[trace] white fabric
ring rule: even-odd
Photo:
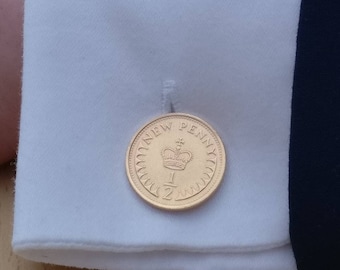
[[[296,0],[166,1],[112,1],[26,0],[25,8],[24,43],[23,95],[17,175],[13,247],[18,254],[34,260],[85,267],[112,269],[296,269],[289,245],[288,224],[288,158],[291,93],[295,52],[295,43],[300,2]],[[228,160],[224,182],[212,198],[200,207],[185,212],[168,212],[156,209],[145,203],[135,194],[128,182],[125,171],[125,155],[130,139],[143,124],[169,110],[171,104],[176,111],[194,114],[209,122],[218,132],[225,144]]]

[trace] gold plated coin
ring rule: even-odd
[[[219,185],[223,177],[226,161],[224,146],[216,131],[200,118],[188,114],[176,113],[169,113],[161,116],[151,121],[139,130],[132,140],[128,148],[126,160],[126,169],[129,180],[133,188],[144,200],[157,207],[170,210],[179,210],[193,207],[203,202],[212,195]]]

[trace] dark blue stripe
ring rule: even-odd
[[[291,128],[289,185],[290,197],[290,228],[291,240],[298,267],[298,269],[340,270],[340,1],[318,0],[302,0],[297,43],[297,50],[292,103],[292,119]]]

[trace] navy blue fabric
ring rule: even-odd
[[[291,127],[289,187],[290,213],[290,227],[291,241],[299,270],[324,269],[340,270],[340,1],[334,0],[302,0],[297,43],[297,50],[292,102],[292,122]]]

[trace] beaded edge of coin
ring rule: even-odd
[[[220,185],[223,179],[226,166],[226,155],[224,145],[218,134],[207,122],[196,116],[184,113],[169,113],[160,116],[149,121],[136,132],[129,144],[126,155],[126,171],[129,182],[133,189],[140,197],[153,206],[165,210],[184,210],[193,208],[203,203],[213,195]],[[202,190],[195,194],[198,198],[188,203],[172,205],[163,203],[149,198],[149,197],[143,193],[148,193],[144,190],[140,189],[135,181],[141,182],[138,176],[137,169],[134,167],[136,162],[134,162],[136,158],[133,155],[137,143],[144,131],[145,131],[153,125],[168,118],[169,119],[174,119],[182,118],[182,120],[188,119],[199,124],[205,128],[216,143],[216,145],[220,154],[220,164],[216,165],[218,168],[218,172],[217,176],[213,175],[209,181],[213,179],[213,181],[209,182],[203,189],[209,186],[208,190],[200,196],[198,195]],[[183,167],[186,164],[179,164]],[[164,165],[162,166],[166,167],[168,166]],[[181,170],[185,170],[182,167]],[[142,186],[146,187],[141,183]]]

